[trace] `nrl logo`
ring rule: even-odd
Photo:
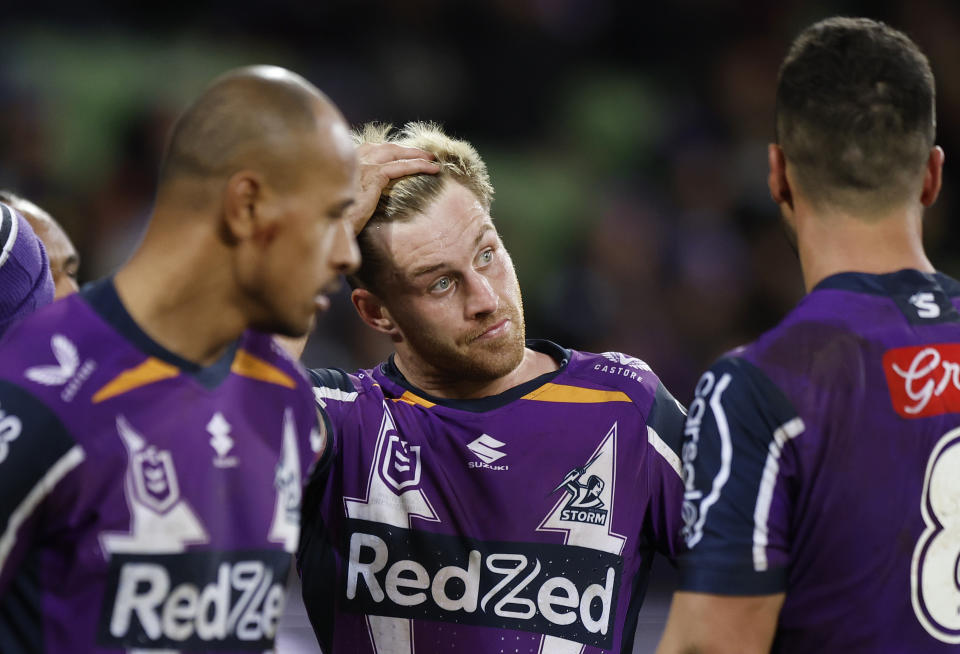
[[[615,364],[628,367],[639,370],[651,371],[651,369],[645,362],[637,358],[629,356],[619,352],[605,352],[601,354],[607,359]]]
[[[380,470],[382,478],[390,487],[399,492],[406,488],[417,486],[420,482],[421,470],[420,446],[411,446],[394,431],[388,434],[386,447],[383,456]]]
[[[166,450],[159,450],[153,445],[148,445],[143,437],[134,430],[124,416],[119,415],[116,421],[118,431],[131,454],[129,477],[137,500],[157,513],[164,513],[174,506],[180,498],[180,492],[171,454]]]

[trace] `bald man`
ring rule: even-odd
[[[287,576],[299,532],[300,481],[319,446],[311,389],[300,369],[272,342],[271,331],[297,337],[306,331],[336,277],[358,266],[351,204],[364,204],[353,147],[340,113],[313,85],[283,68],[257,67],[233,71],[215,81],[176,122],[161,168],[156,204],[143,243],[116,275],[42,309],[12,327],[0,351],[0,652],[100,652],[166,650],[264,651],[272,649]],[[397,174],[437,168],[408,149],[388,168]]]
[[[23,216],[44,245],[55,290],[54,300],[77,292],[78,288],[77,278],[79,270],[80,259],[75,246],[60,224],[46,211],[31,201],[8,190],[0,190],[0,202],[5,203]]]

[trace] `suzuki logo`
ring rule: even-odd
[[[506,456],[506,453],[498,451],[498,448],[504,447],[504,443],[486,434],[482,435],[467,445],[467,448],[475,455],[485,463],[490,464]]]
[[[215,467],[224,468],[235,467],[238,462],[236,457],[231,456],[227,456],[234,445],[234,441],[229,435],[231,431],[232,427],[225,419],[221,412],[217,412],[208,423],[206,427],[207,432],[211,434],[211,438],[209,443],[216,453],[214,460]]]

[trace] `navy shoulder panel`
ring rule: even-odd
[[[937,272],[936,278],[944,292],[952,298],[960,296],[960,282],[946,275]]]
[[[757,414],[777,425],[797,415],[796,409],[787,397],[763,370],[744,358],[728,356],[719,360],[711,369],[718,378],[730,374],[731,382],[725,397],[735,404],[745,404],[760,409]]]
[[[6,520],[22,501],[25,496],[68,451],[75,446],[76,442],[56,415],[38,399],[20,387],[7,381],[0,380],[0,489],[0,527],[5,526]]]
[[[43,625],[44,625],[43,600],[40,582],[40,552],[35,550],[26,555],[18,571],[5,591],[0,594],[0,652],[7,654],[27,654],[45,651]]]
[[[783,567],[768,564],[767,545],[776,546],[780,543],[766,542],[770,502],[777,480],[776,472],[765,474],[771,456],[778,460],[787,441],[803,432],[804,426],[795,409],[783,393],[759,368],[740,358],[723,358],[705,373],[697,384],[684,429],[683,466],[685,489],[683,534],[688,550],[681,558],[681,589],[690,591],[737,595],[774,593],[784,590],[787,574]],[[758,534],[762,535],[764,542],[757,542]]]
[[[15,384],[0,379],[0,542],[16,543],[20,527],[27,521],[56,484],[83,460],[83,453],[60,419],[38,399]],[[0,548],[0,576],[7,577],[4,568],[11,563],[7,558],[11,548]]]
[[[348,373],[338,368],[319,368],[317,369],[308,369],[308,374],[312,382],[315,387],[337,390],[347,393],[357,392],[357,390]]]
[[[675,453],[679,457],[681,453],[683,430],[686,417],[686,412],[682,405],[674,398],[662,383],[658,383],[653,403],[647,417],[647,426],[655,431],[660,437]]]

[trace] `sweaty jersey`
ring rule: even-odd
[[[686,423],[683,456],[685,486],[684,535],[690,551],[681,557],[681,589],[728,595],[785,594],[773,652],[920,653],[956,652],[960,639],[960,322],[960,284],[944,275],[907,270],[883,275],[844,273],[823,280],[780,325],[756,342],[721,359],[699,381]]]
[[[259,651],[271,649],[299,530],[298,511],[305,468],[314,456],[309,444],[318,422],[308,381],[297,365],[279,352],[268,335],[248,331],[218,362],[204,369],[183,360],[152,342],[128,315],[109,280],[46,307],[14,326],[0,345],[0,652],[67,654],[133,651]]]
[[[527,344],[554,357],[560,368],[493,397],[473,400],[445,400],[429,396],[408,384],[391,361],[352,375],[330,369],[313,371],[316,400],[327,422],[328,448],[309,482],[304,501],[304,532],[299,562],[306,608],[326,654],[410,654],[427,652],[569,654],[608,652],[630,653],[654,549],[672,556],[679,540],[681,492],[678,451],[683,412],[645,362],[619,353],[592,354],[566,350],[543,340]]]

